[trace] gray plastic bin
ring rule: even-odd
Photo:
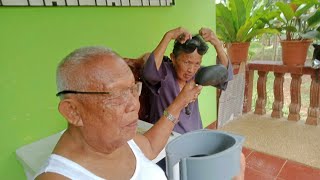
[[[244,143],[244,137],[237,135],[215,130],[202,129],[184,134],[171,141],[166,147],[166,165],[168,179],[173,180],[173,166],[178,163],[180,163],[180,180],[229,180],[240,173],[240,160],[243,141]]]

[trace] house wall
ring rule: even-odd
[[[57,108],[58,98],[54,96],[56,92],[55,83],[55,71],[57,63],[72,50],[81,46],[94,45],[104,45],[112,48],[121,55],[125,57],[137,57],[148,51],[152,51],[167,30],[180,26],[185,27],[195,34],[202,26],[215,28],[215,2],[211,0],[176,0],[176,5],[171,7],[36,7],[0,7],[0,14],[0,118],[1,125],[0,136],[0,173],[1,179],[25,179],[23,168],[15,158],[15,150],[24,145],[60,131],[66,127],[66,122],[58,112]],[[200,98],[200,105],[204,126],[213,122],[216,118],[216,97],[214,87],[203,88]],[[204,64],[213,64],[215,60],[214,48],[210,48],[209,53],[203,59]],[[167,55],[169,55],[172,45],[167,49]]]

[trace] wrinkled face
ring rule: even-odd
[[[85,140],[90,146],[102,152],[107,152],[111,149],[116,149],[134,137],[136,132],[138,117],[138,111],[140,107],[138,96],[135,92],[135,83],[133,75],[131,71],[125,62],[117,57],[106,56],[98,63],[85,65],[90,69],[85,72],[88,80],[92,81],[86,91],[91,91],[110,92],[110,94],[92,94],[88,95],[84,94],[79,95],[80,109],[81,118],[83,122],[83,126],[81,128],[82,133]]]
[[[173,53],[171,56],[171,60],[172,59],[174,65],[177,76],[179,81],[188,81],[193,78],[196,73],[200,67],[202,60],[202,56],[198,54],[197,50],[194,51],[194,52],[187,54],[189,53],[180,52],[182,53],[177,56],[179,57],[174,57]]]

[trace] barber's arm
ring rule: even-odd
[[[224,65],[226,68],[230,68],[228,67],[229,63],[229,60],[226,53],[225,52],[223,48],[223,44],[222,43],[218,38],[216,35],[211,29],[207,28],[201,28],[199,31],[199,33],[203,38],[206,42],[210,42],[214,47],[216,49],[217,55],[218,60],[219,58],[220,63]]]
[[[165,110],[167,111],[152,128],[142,135],[137,134],[134,139],[136,143],[137,143],[144,153],[149,159],[154,159],[161,151],[165,146],[170,136],[175,124],[176,124],[179,117],[181,111],[186,105],[192,101],[194,101],[197,96],[200,92],[203,86],[196,86],[194,82],[188,82],[170,106]]]
[[[229,81],[233,79],[233,68],[231,62],[226,53],[224,50],[222,42],[220,41],[216,35],[211,29],[207,28],[201,28],[199,31],[199,33],[203,38],[206,42],[210,42],[214,47],[217,53],[217,58],[220,64],[224,65],[227,68],[228,72],[228,77],[226,81],[216,85],[214,86],[218,88],[219,89],[226,90],[228,84],[228,80]]]
[[[165,34],[160,42],[154,51],[153,51],[155,59],[157,69],[159,70],[160,67],[162,62],[163,57],[167,47],[171,40],[177,40],[181,43],[185,43],[185,41],[192,38],[192,34],[191,34],[185,29],[181,27],[177,27],[179,28],[173,29],[171,30],[166,33]]]

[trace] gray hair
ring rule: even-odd
[[[87,47],[83,47],[75,50],[65,57],[59,64],[57,68],[56,74],[56,78],[57,90],[59,92],[65,90],[80,90],[86,87],[88,82],[81,79],[77,78],[75,73],[74,73],[78,67],[88,61],[92,60],[93,57],[104,55],[112,55],[119,56],[119,55],[110,49],[102,46],[89,46]]]

